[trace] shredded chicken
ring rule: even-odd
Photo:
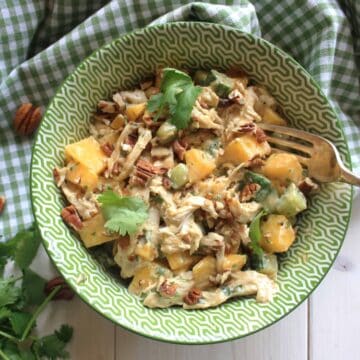
[[[260,210],[262,206],[260,203],[254,202],[255,201],[245,203],[241,203],[238,197],[230,197],[226,199],[226,201],[232,214],[237,221],[241,223],[249,223],[256,215]]]
[[[233,297],[242,296],[246,296],[256,294],[256,300],[259,302],[266,302],[271,301],[278,289],[275,283],[267,276],[254,271],[240,271],[231,274],[231,280],[227,282],[221,287],[213,291],[203,291],[199,302],[195,304],[191,305],[184,303],[183,306],[186,309],[203,309],[216,306]]]
[[[186,272],[176,277],[169,279],[160,278],[155,292],[150,292],[145,298],[143,304],[151,308],[156,307],[163,308],[175,305],[183,305],[183,299],[191,288],[193,287],[194,283],[192,279],[192,272]]]
[[[221,131],[223,128],[223,120],[218,114],[214,108],[208,109],[201,106],[199,101],[196,101],[194,108],[193,108],[191,116],[193,121],[192,126],[195,128],[208,129],[212,129]]]
[[[133,104],[137,104],[147,102],[147,98],[144,91],[140,90],[135,90],[133,91],[121,91],[120,94],[123,100],[128,103]]]
[[[63,183],[61,186],[62,191],[70,204],[74,205],[74,206],[80,215],[82,219],[86,220],[92,217],[98,213],[98,208],[96,200],[94,195],[90,193],[82,194],[81,188],[73,184],[69,183]]]
[[[114,146],[114,150],[110,158],[108,159],[107,172],[108,178],[112,173],[114,169],[116,163],[120,161],[123,157],[121,154],[122,146],[129,135],[135,131],[138,127],[135,123],[130,123],[125,126],[125,127],[121,133]]]
[[[128,177],[135,163],[140,156],[142,152],[150,141],[152,136],[151,135],[151,131],[147,129],[141,128],[139,128],[139,136],[137,141],[135,145],[132,149],[131,151],[124,161],[123,165],[121,168],[120,173],[119,175],[114,177],[119,181],[121,181]]]

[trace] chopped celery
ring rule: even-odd
[[[277,204],[279,199],[279,197],[277,191],[274,189],[271,190],[271,191],[261,203],[262,203],[264,209],[269,213],[276,213]]]
[[[306,209],[307,205],[306,199],[302,192],[298,188],[293,182],[287,188],[283,194],[279,199],[276,205],[276,213],[291,217],[296,215],[300,212]]]
[[[210,83],[216,79],[214,75],[211,72],[203,70],[197,70],[194,75],[194,82],[199,85],[201,86],[205,86],[210,85]]]
[[[214,79],[211,83],[210,85],[217,95],[223,98],[226,98],[234,87],[234,80],[224,74],[219,72],[215,70],[211,70],[210,74]]]
[[[252,254],[250,262],[251,264],[251,268],[259,272],[267,275],[272,278],[276,276],[278,270],[278,266],[277,257],[275,254],[270,254],[265,253],[261,254]]]

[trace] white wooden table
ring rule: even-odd
[[[74,337],[69,349],[73,360],[136,360],[140,359],[153,360],[216,360],[323,360],[355,360],[360,359],[359,349],[360,313],[360,194],[355,198],[352,217],[345,242],[335,264],[325,279],[310,299],[283,320],[261,332],[243,339],[223,344],[200,346],[188,346],[165,344],[144,338],[121,329],[99,315],[88,306],[77,298],[70,302],[63,301],[52,304],[42,315],[38,323],[39,332],[50,332],[64,322],[74,326]],[[54,271],[44,251],[37,256],[34,267],[47,277],[54,275]]]

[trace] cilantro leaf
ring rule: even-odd
[[[6,355],[7,359],[14,360],[36,360],[35,356],[34,355],[30,350],[23,349],[22,347],[21,351],[16,344],[10,341],[6,341],[2,347],[1,346],[1,351]]]
[[[3,320],[7,320],[10,316],[12,312],[12,311],[6,307],[2,307],[1,309],[0,307],[0,324]]]
[[[170,119],[170,122],[174,124],[178,129],[183,129],[187,127],[191,114],[194,104],[197,98],[201,91],[201,88],[192,85],[187,87],[177,96],[177,104],[175,110]]]
[[[38,230],[34,227],[29,228],[31,229],[21,231],[8,241],[0,243],[0,320],[2,335],[0,338],[0,348],[1,352],[0,357],[12,360],[31,360],[68,358],[68,354],[64,349],[67,342],[72,338],[72,328],[65,325],[53,334],[38,340],[30,336],[37,317],[51,299],[43,294],[45,280],[28,268],[36,254],[40,243],[40,238]],[[13,259],[23,272],[23,276],[18,278],[11,277],[6,279],[3,276],[3,270],[8,260]],[[33,314],[30,306],[31,311],[27,312],[22,310],[29,305],[39,305]],[[17,286],[15,285],[22,280],[22,285]],[[23,346],[25,341],[26,347]],[[28,350],[28,345],[31,346]]]
[[[251,242],[250,241],[250,246],[254,253],[258,255],[262,255],[263,251],[260,245],[261,235],[260,222],[261,218],[265,215],[265,211],[262,210],[262,211],[258,213],[252,221],[249,228],[249,235]]]
[[[64,324],[60,327],[60,329],[56,331],[55,330],[55,335],[62,341],[66,343],[67,343],[72,339],[73,333],[73,328],[68,325]]]
[[[41,304],[45,297],[44,289],[46,282],[43,278],[31,270],[29,269],[24,271],[22,286],[22,289],[24,298],[27,305],[37,305]]]
[[[37,228],[34,225],[28,229],[19,231],[13,238],[3,243],[0,243],[0,271],[3,264],[6,264],[6,260],[10,258],[14,260],[16,264],[19,268],[24,269],[28,267],[31,263],[36,254],[41,241],[40,234]]]
[[[9,318],[12,328],[14,332],[17,336],[21,336],[23,333],[27,325],[32,317],[32,314],[24,312],[13,312],[10,316]]]
[[[29,267],[33,260],[36,254],[40,244],[41,239],[40,234],[37,228],[33,227],[32,229],[19,232],[15,237],[17,241],[16,249],[14,253],[14,258],[15,262],[21,269],[25,269]]]
[[[20,299],[21,295],[21,288],[17,287],[11,279],[0,279],[0,308],[6,305],[10,305],[15,303]]]
[[[7,259],[8,260],[6,256],[1,256],[0,254],[0,276],[2,276],[4,272],[5,267],[7,263]]]
[[[157,94],[152,96],[148,102],[147,104],[147,108],[149,112],[157,112],[156,116],[154,117],[154,121],[157,121],[161,114],[163,109],[165,106],[166,102],[164,99],[164,94],[160,93]]]
[[[69,353],[65,349],[66,344],[71,340],[72,334],[72,328],[64,324],[60,329],[53,334],[44,337],[34,342],[32,347],[34,352],[36,353],[38,357],[46,357],[53,360],[58,359],[65,359],[69,358]]]
[[[156,121],[166,108],[168,109],[170,114],[170,122],[175,125],[179,129],[183,129],[187,127],[191,118],[191,113],[196,100],[201,91],[200,87],[194,85],[190,76],[178,70],[171,68],[166,68],[163,73],[163,77],[160,85],[161,93],[152,96],[148,103],[147,107],[150,112],[156,112],[156,115],[154,119]]]
[[[148,217],[147,206],[141,198],[128,196],[121,196],[109,189],[97,198],[101,205],[101,210],[106,220],[105,228],[111,232],[117,232],[121,235],[132,234],[136,232],[138,228]]]

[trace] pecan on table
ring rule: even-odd
[[[83,226],[82,222],[78,213],[74,205],[70,205],[64,208],[63,208],[61,212],[61,216],[66,224],[67,224],[75,230],[77,231],[81,229]]]
[[[75,295],[73,291],[61,276],[58,276],[48,281],[45,286],[44,291],[46,295],[49,295],[55,288],[59,286],[61,287],[60,289],[52,299],[53,300],[69,300],[73,299],[74,295]]]
[[[6,200],[5,196],[0,196],[0,215],[3,211],[5,206]]]
[[[16,111],[13,123],[14,129],[17,134],[23,136],[28,136],[32,134],[37,128],[40,122],[42,115],[41,108],[37,107],[30,103],[24,103],[18,107],[17,111]]]

